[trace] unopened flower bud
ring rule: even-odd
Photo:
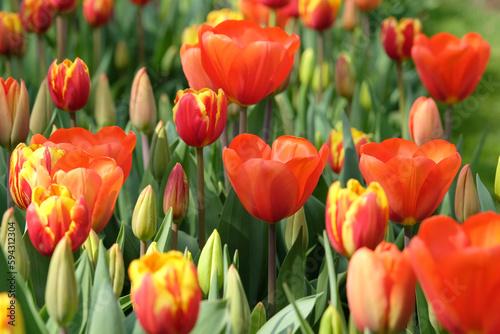
[[[115,125],[116,121],[116,112],[114,103],[110,88],[108,78],[104,72],[99,78],[96,91],[95,102],[95,117],[98,128],[101,129],[107,126]]]
[[[321,67],[318,64],[315,68],[313,77],[312,82],[312,86],[313,90],[318,91],[320,88],[320,69],[322,72],[322,82],[321,86],[323,91],[328,86],[331,80],[330,79],[329,66],[328,62],[324,61]]]
[[[297,238],[299,234],[300,230],[302,230],[302,246],[304,251],[307,250],[309,237],[308,234],[308,230],[307,223],[305,215],[304,207],[301,207],[295,214],[287,218],[287,223],[286,227],[285,238],[286,244],[288,249],[291,249]]]
[[[163,208],[165,215],[171,207],[172,208],[173,220],[173,224],[179,224],[187,214],[189,205],[189,189],[188,180],[181,164],[177,163],[172,170],[169,176],[165,189],[163,200]]]
[[[150,150],[149,162],[148,165],[153,175],[158,182],[162,180],[170,159],[169,145],[167,136],[163,122],[159,120],[159,122],[155,129],[152,139]]]
[[[478,195],[475,187],[472,174],[468,163],[462,169],[459,174],[457,182],[457,186],[455,196],[455,214],[456,218],[459,222],[463,222],[469,217],[481,211]]]
[[[361,107],[366,111],[371,111],[371,106],[372,108],[371,101],[371,96],[368,84],[366,80],[361,83],[360,90],[359,98]]]
[[[186,248],[184,252],[184,257],[188,260],[192,262],[194,262],[192,256],[191,252],[189,251],[187,247]]]
[[[157,227],[157,221],[156,202],[154,190],[151,185],[148,185],[140,194],[134,209],[132,219],[132,229],[135,236],[142,241],[145,242],[150,239],[155,235]]]
[[[200,286],[204,295],[209,295],[211,281],[215,271],[217,270],[219,290],[222,286],[223,280],[223,257],[220,236],[217,230],[215,228],[214,230],[203,248],[198,263],[197,271]]]
[[[342,328],[342,321],[337,309],[333,305],[329,305],[323,314],[322,318],[321,318],[319,330],[319,334],[339,334],[343,333]]]
[[[302,54],[301,56],[299,70],[299,74],[300,82],[303,83],[309,83],[312,78],[313,74],[315,61],[315,57],[314,50],[311,48],[307,48]]]
[[[335,71],[335,87],[338,94],[346,99],[351,100],[354,92],[355,82],[356,84],[354,71],[350,57],[345,53],[341,53],[337,61]]]
[[[4,216],[3,214],[0,230],[0,242],[7,256],[13,255],[16,268],[25,280],[28,280],[29,276],[30,263],[28,254],[24,240],[22,239],[23,233],[14,215],[14,208],[12,207],[5,211]]]
[[[233,332],[234,334],[249,333],[251,326],[251,314],[247,299],[239,274],[234,265],[231,265],[228,270],[227,277],[227,283],[225,296],[229,302],[229,311]]]
[[[29,129],[34,133],[44,133],[48,126],[53,114],[54,106],[50,94],[46,77],[42,82],[39,89],[35,100],[30,118]]]
[[[432,98],[420,97],[413,104],[409,114],[408,125],[410,134],[413,141],[420,146],[432,140],[443,138],[443,129],[437,105]]]
[[[114,293],[117,298],[120,297],[123,288],[125,275],[125,268],[123,256],[118,244],[116,243],[111,246],[106,253],[106,261],[108,266],[112,288]]]
[[[156,104],[151,83],[145,67],[142,67],[136,74],[133,82],[131,91],[129,113],[132,124],[142,133],[147,134],[151,132],[155,127],[157,116],[157,111]]]
[[[161,252],[158,247],[157,242],[152,242],[149,246],[146,252],[146,255],[148,255],[152,253],[161,253]]]
[[[253,333],[257,333],[260,328],[266,323],[266,311],[264,306],[262,302],[259,302],[255,307],[252,312],[251,315],[251,328],[250,332]]]
[[[129,63],[129,57],[128,52],[127,45],[125,41],[119,41],[116,46],[114,60],[115,66],[118,70],[122,70],[126,69]]]
[[[99,244],[100,240],[99,238],[93,229],[91,229],[89,234],[85,242],[84,242],[82,247],[86,250],[90,260],[94,268],[95,268],[97,264],[98,256]]]

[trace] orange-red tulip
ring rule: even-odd
[[[308,27],[315,30],[322,31],[327,29],[331,27],[336,19],[340,5],[342,4],[342,0],[298,0],[298,8],[301,20]]]
[[[349,309],[358,329],[362,332],[367,329],[374,333],[398,333],[404,330],[413,312],[415,303],[415,291],[416,279],[411,267],[408,251],[400,252],[394,244],[383,242],[373,251],[365,247],[355,252],[349,263],[347,274],[347,281],[346,286]]]
[[[230,181],[244,207],[254,217],[270,223],[275,223],[297,212],[305,203],[312,193],[327,162],[329,153],[325,143],[318,152],[314,146],[307,140],[290,136],[282,136],[275,140],[271,148],[260,137],[250,134],[241,134],[234,138],[229,147],[223,149],[223,162]]]
[[[238,6],[240,11],[243,15],[245,19],[256,23],[263,26],[269,26],[269,19],[271,11],[271,8],[260,3],[256,0],[238,0]],[[291,18],[294,10],[288,9],[295,1],[295,5],[297,5],[296,0],[292,0],[288,6],[281,8],[276,9],[276,26],[284,28],[290,16]]]
[[[392,17],[389,17],[382,22],[380,38],[386,52],[391,59],[397,61],[405,61],[411,57],[411,51],[413,44],[414,37],[421,32],[422,28],[420,21],[418,19],[404,18],[398,22],[396,18]]]
[[[474,90],[482,77],[490,56],[490,46],[488,42],[482,39],[481,35],[472,32],[465,35],[460,39],[448,33],[443,32],[435,35],[430,38],[422,34],[417,35],[414,41],[414,45],[411,53],[420,78],[422,82],[432,96],[436,99],[447,104],[453,104],[461,101],[468,97]]]
[[[198,44],[192,45],[187,44],[183,44],[180,49],[180,53],[182,68],[185,76],[188,81],[189,87],[195,90],[199,90],[207,88],[217,92],[217,87],[212,81],[205,71],[202,64],[201,57],[201,52]]]
[[[244,20],[238,21],[230,20],[223,22],[215,27],[203,25],[199,33],[199,42],[201,53],[201,58],[204,69],[215,85],[223,90],[230,101],[245,106],[256,104],[272,92],[285,80],[293,65],[294,55],[300,44],[299,38],[295,34],[289,35],[279,27],[263,28],[256,23]]]
[[[442,139],[444,134],[438,108],[435,102],[432,98],[420,97],[412,105],[409,116],[408,125],[411,138],[416,144],[420,146],[433,139]]]
[[[186,334],[190,332],[197,320],[202,294],[198,281],[196,268],[192,262],[185,258],[181,252],[171,251],[167,253],[158,253],[154,252],[131,262],[128,271],[131,282],[131,290],[130,297],[136,315],[142,327],[147,332],[151,334]]]
[[[379,182],[387,195],[390,211],[389,217],[392,221],[399,222],[405,225],[412,225],[430,216],[438,207],[445,195],[461,165],[461,158],[454,145],[442,140],[435,140],[428,142],[420,147],[411,141],[399,138],[391,138],[380,143],[369,143],[363,146],[360,161],[360,170],[367,182]]]
[[[51,256],[58,242],[65,234],[71,239],[72,251],[74,251],[82,245],[87,238],[91,228],[90,219],[90,212],[83,196],[76,199],[66,187],[54,184],[46,188],[40,186],[34,189],[31,203],[26,212],[26,218],[28,233],[33,246],[42,254],[46,256]]]
[[[84,17],[88,24],[94,27],[102,26],[108,23],[112,16],[114,4],[114,0],[83,0],[83,11]]]
[[[355,29],[359,24],[359,13],[356,5],[355,0],[346,0],[343,11],[342,16],[342,24],[344,28],[351,31]]]
[[[33,33],[42,34],[46,32],[50,27],[52,25],[54,14],[47,0],[23,0],[21,6],[20,16],[24,28],[29,32]]]
[[[335,173],[339,174],[343,168],[344,162],[344,157],[345,153],[343,145],[343,134],[342,130],[338,130],[332,129],[329,136],[328,142],[328,146],[330,150],[329,160],[329,164],[331,168]],[[370,140],[368,135],[354,128],[351,128],[351,132],[356,150],[358,154],[358,158],[361,154],[361,146],[371,141]]]
[[[435,216],[424,221],[421,225],[418,235],[413,238],[409,246],[410,260],[416,276],[439,322],[451,333],[461,334],[472,333],[483,333],[490,334],[497,333],[500,328],[500,318],[497,313],[500,308],[500,295],[497,290],[500,285],[500,276],[498,270],[498,264],[500,260],[500,215],[492,212],[475,214],[469,218],[461,225],[451,218],[444,216]]]
[[[8,56],[14,55],[19,56],[24,53],[24,45],[25,47],[23,28],[20,17],[19,13],[8,13],[0,10],[0,54]]]
[[[290,2],[286,6],[282,8],[277,11],[278,12],[277,15],[280,13],[285,16],[288,17],[298,18],[300,14],[299,13],[298,4],[298,0],[290,0]]]
[[[2,120],[0,124],[0,145],[8,150],[12,150],[15,146],[21,142],[25,142],[29,133],[29,125],[30,117],[28,93],[23,80],[20,80],[20,84],[12,78],[9,78],[5,81],[0,77],[0,119]]]
[[[52,63],[48,71],[48,77],[49,91],[54,104],[60,109],[67,111],[75,112],[83,108],[87,103],[90,93],[91,86],[89,72],[87,65],[79,58],[76,58],[74,62],[67,59],[58,65],[57,63],[57,59]]]
[[[175,105],[173,109],[173,118],[179,135],[184,142],[190,146],[197,147],[204,147],[211,144],[219,138],[225,126],[227,118],[227,100],[223,91],[220,88],[217,93],[206,88],[199,91],[191,89],[187,89],[183,91],[178,91],[175,101]]]
[[[382,1],[383,0],[355,0],[355,2],[357,6],[361,11],[366,12],[372,11],[378,7]]]

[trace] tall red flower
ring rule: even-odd
[[[451,333],[463,334],[468,333],[497,333],[500,327],[500,318],[497,313],[500,308],[500,295],[497,290],[500,285],[500,276],[498,270],[498,264],[500,260],[500,215],[492,212],[475,214],[469,218],[461,225],[451,218],[444,216],[435,216],[424,221],[421,225],[418,235],[413,238],[409,246],[410,261],[416,276],[439,322]]]
[[[319,152],[310,142],[304,139],[290,136],[280,136],[273,144],[271,149],[260,137],[250,134],[240,134],[231,142],[230,147],[223,150],[223,161],[230,181],[244,207],[254,217],[270,223],[275,223],[293,214],[303,206],[314,190],[321,174],[325,167],[329,156],[327,145],[323,144]]]
[[[203,25],[199,33],[199,44],[201,52],[201,61],[206,72],[215,85],[223,90],[230,101],[245,106],[256,104],[272,92],[285,80],[293,65],[294,55],[300,44],[299,38],[295,34],[289,35],[279,27],[263,28],[256,23],[244,20],[239,21],[229,20],[221,23],[215,27]]]
[[[417,69],[420,79],[431,95],[436,99],[447,104],[453,104],[461,101],[468,97],[475,89],[483,74],[490,56],[490,46],[488,42],[482,39],[481,35],[473,32],[466,34],[460,39],[448,33],[443,32],[435,35],[430,38],[422,34],[416,35],[411,53]]]
[[[438,207],[445,195],[460,167],[461,158],[454,145],[442,140],[431,140],[420,147],[411,141],[399,138],[391,138],[380,143],[368,143],[361,148],[362,152],[360,160],[360,170],[367,183],[379,182],[387,195],[389,206],[389,217],[392,221],[399,222],[405,225],[412,225],[430,216]]]

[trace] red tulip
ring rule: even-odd
[[[372,11],[378,7],[382,1],[383,0],[355,0],[355,2],[357,6],[361,11],[366,12]]]
[[[299,17],[298,0],[290,0],[288,4],[284,7],[278,10],[279,13],[277,13],[278,16],[281,12],[283,16],[284,15],[288,17],[298,18]]]
[[[54,14],[47,0],[23,0],[21,6],[20,16],[24,28],[29,32],[40,34],[45,33],[50,27],[52,25]]]
[[[327,29],[331,27],[336,19],[339,8],[342,2],[341,0],[299,0],[298,5],[299,12],[302,22],[308,27],[315,30],[322,31]]]
[[[411,141],[398,138],[391,138],[380,143],[368,143],[363,146],[359,167],[367,183],[374,182],[379,182],[387,195],[389,206],[389,217],[392,221],[399,222],[405,225],[412,225],[430,216],[438,207],[445,195],[460,167],[461,158],[454,145],[442,140],[433,140],[420,147]]]
[[[289,4],[290,0],[256,0],[261,4],[271,8],[281,8],[286,6]]]
[[[198,44],[195,45],[183,44],[180,50],[180,54],[182,66],[183,71],[188,81],[189,87],[195,90],[200,90],[204,88],[210,89],[213,91],[217,91],[217,87],[212,81],[205,71],[202,64],[201,57],[201,52]]]
[[[18,13],[8,13],[0,10],[0,54],[4,55],[9,56],[13,55],[20,56],[24,53],[24,45],[25,47],[24,39],[25,39],[24,35],[23,28],[20,17]]]
[[[113,13],[114,0],[83,0],[83,11],[84,17],[88,24],[94,27],[102,26],[107,24],[111,18]]]
[[[297,212],[305,203],[315,188],[328,159],[328,149],[325,143],[318,152],[311,143],[305,139],[288,136],[281,136],[274,142],[271,149],[261,138],[251,134],[240,134],[231,142],[230,147],[223,150],[223,161],[230,181],[244,207],[254,217],[270,223],[275,223]]]
[[[422,82],[432,96],[436,99],[447,104],[453,104],[461,101],[468,97],[474,90],[482,77],[490,56],[490,46],[488,42],[482,39],[481,35],[472,32],[463,36],[461,40],[451,34],[445,33],[439,33],[429,38],[422,34],[417,35],[414,41],[414,45],[411,53],[420,78]]]
[[[230,101],[245,106],[256,104],[272,92],[285,80],[293,65],[294,55],[300,44],[299,38],[295,34],[289,35],[280,28],[261,28],[258,24],[244,20],[240,21],[228,20],[215,27],[203,25],[199,33],[201,58],[204,69],[215,85],[223,90]]]
[[[47,0],[49,4],[50,7],[56,12],[69,13],[75,11],[77,6],[77,1],[75,0]]]
[[[411,138],[416,144],[420,146],[431,140],[443,138],[443,129],[437,105],[432,98],[420,97],[412,105],[409,116],[408,125]]]
[[[143,6],[149,3],[152,0],[129,0],[133,3],[138,6]]]
[[[497,313],[500,308],[500,295],[497,290],[500,285],[500,276],[498,270],[498,264],[500,260],[500,215],[492,212],[475,214],[469,218],[461,225],[451,218],[444,216],[435,216],[424,221],[421,225],[418,235],[413,238],[409,246],[410,260],[414,271],[428,301],[440,323],[451,333],[461,334],[470,333],[484,333],[489,334],[498,333],[500,326],[500,318]]]
[[[401,19],[399,22],[393,17],[389,17],[382,22],[380,38],[386,52],[391,59],[397,61],[405,61],[411,57],[411,51],[413,44],[414,37],[421,32],[422,28],[420,21],[418,19],[406,18]]]

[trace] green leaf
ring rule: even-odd
[[[116,239],[116,243],[117,243],[122,253],[124,252],[125,240],[125,225],[123,221],[122,222],[118,235]]]
[[[420,330],[420,333],[436,333],[430,322],[428,308],[428,304],[424,294],[419,284],[417,282],[416,289],[416,301],[417,307],[416,311],[418,316],[418,326]]]
[[[496,213],[496,208],[493,200],[490,194],[487,189],[482,182],[480,178],[479,174],[476,174],[476,181],[479,200],[481,208],[481,212],[492,211]]]
[[[470,164],[470,168],[472,172],[473,173],[478,171],[478,166],[479,160],[482,150],[488,131],[486,128],[483,132],[478,144],[477,145],[474,151]]]
[[[286,295],[288,300],[292,306],[298,319],[299,319],[301,328],[303,333],[308,334],[313,334],[313,331],[310,325],[305,320],[297,306],[295,302],[295,298],[294,298],[292,293],[288,287],[286,283],[284,283],[283,286]]]
[[[118,299],[118,301],[123,312],[124,312],[131,308],[132,306],[131,300],[130,298],[130,294],[123,296]]]
[[[30,239],[28,233],[25,233],[23,237],[28,254],[30,263],[30,281],[32,282],[34,294],[35,301],[38,306],[41,306],[45,304],[45,294],[46,282],[48,273],[48,269],[50,262],[51,257],[46,257],[41,254],[36,250],[32,244]]]
[[[167,252],[171,247],[171,240],[170,242],[171,235],[172,217],[172,208],[170,208],[165,216],[159,229],[154,240],[157,244],[159,250],[163,252]]]
[[[210,285],[210,288],[208,296],[208,300],[215,300],[219,299],[218,278],[218,270],[216,265],[213,273],[212,278]]]
[[[259,334],[290,333],[290,334],[295,333],[300,329],[300,321],[292,305],[288,305],[278,313],[270,319],[264,325],[257,333]],[[322,293],[306,297],[305,297],[295,302],[297,309],[303,317],[307,317],[312,311],[317,300],[322,294]]]
[[[342,187],[345,187],[348,180],[352,178],[356,179],[362,183],[364,182],[364,180],[359,169],[359,161],[358,154],[355,147],[351,131],[351,127],[347,117],[344,112],[342,115],[343,145],[344,149],[344,165],[340,174],[339,178],[341,182]]]
[[[93,276],[94,272],[93,267],[86,250],[81,253],[78,265],[75,272],[78,289],[78,293],[79,303],[77,311],[69,327],[69,333],[84,333],[85,331],[89,316]]]
[[[195,326],[189,334],[206,334],[209,328],[211,334],[217,334],[226,332],[226,329],[231,327],[230,319],[228,310],[227,305],[227,301],[202,301],[200,305],[200,309],[197,321]]]
[[[316,293],[323,293],[318,299],[315,305],[314,314],[314,323],[317,323],[321,318],[328,304],[327,300],[328,296],[328,281],[329,283],[328,274],[328,269],[326,263],[326,259],[324,259],[321,265],[316,287]]]

